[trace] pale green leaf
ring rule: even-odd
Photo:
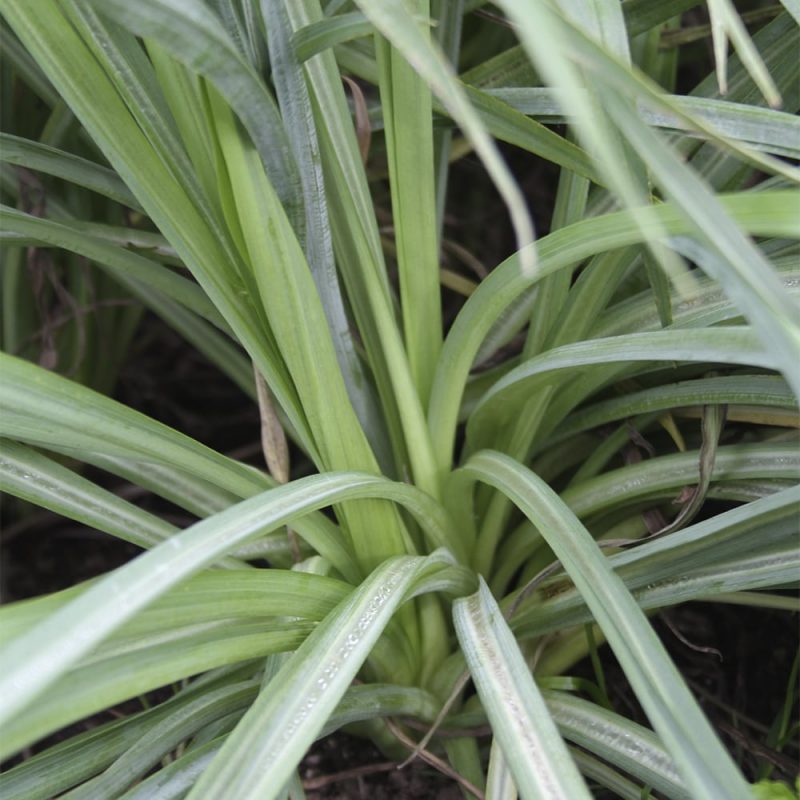
[[[493,731],[503,751],[505,759],[523,798],[586,798],[591,797],[566,748],[546,707],[541,694],[494,599],[482,580],[477,594],[456,601],[453,611],[456,631],[470,671]]]

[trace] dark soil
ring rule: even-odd
[[[460,800],[463,796],[455,782],[421,762],[415,762],[400,770],[368,742],[340,733],[319,743],[303,762],[301,772],[309,800]]]

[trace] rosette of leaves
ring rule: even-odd
[[[798,583],[797,391],[800,386],[800,315],[798,311],[798,5],[790,0],[752,17],[753,36],[728,0],[708,1],[710,31],[681,27],[692,0],[500,0],[492,11],[467,0],[285,0],[0,0],[4,21],[3,82],[68,136],[3,133],[3,162],[47,178],[48,203],[33,210],[3,167],[4,307],[7,315],[26,275],[18,266],[23,248],[56,248],[93,264],[138,305],[158,314],[260,404],[268,473],[226,456],[105,396],[111,383],[73,380],[17,356],[18,320],[5,324],[1,390],[2,490],[143,548],[134,560],[95,580],[2,608],[2,757],[11,757],[67,725],[163,686],[176,687],[166,700],[37,751],[0,776],[3,797],[303,797],[298,765],[315,740],[347,725],[399,760],[409,751],[448,766],[468,796],[581,798],[602,786],[619,797],[750,798],[752,789],[708,722],[647,620],[658,609],[693,600],[798,610],[789,590]],[[470,151],[479,157],[508,209],[518,249],[478,280],[441,269],[444,254],[458,247],[444,224],[450,166]],[[602,687],[569,678],[570,668],[607,641],[651,724],[647,728],[610,709]],[[522,193],[497,144],[531,153],[558,173],[548,234],[536,237]],[[189,511],[198,521],[181,531],[83,476],[80,463],[117,475]],[[711,34],[717,67],[689,93],[676,93],[679,45]],[[391,230],[379,228],[372,197],[387,186]],[[444,331],[442,307],[453,290],[468,297]],[[293,480],[285,438],[309,470]]]

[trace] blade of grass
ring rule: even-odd
[[[98,656],[75,667],[40,695],[35,706],[3,724],[4,734],[0,750],[5,758],[48,734],[82,718],[157,688],[219,666],[243,662],[298,647],[314,627],[310,622],[262,620],[257,621],[209,623],[159,634],[153,637],[141,636],[130,646]]]
[[[150,548],[163,541],[177,531],[176,527],[116,496],[32,449],[8,440],[0,440],[0,490],[35,504],[144,548]]]
[[[349,398],[385,474],[391,472],[391,457],[387,432],[380,416],[377,401],[364,369],[357,355],[346,315],[334,259],[333,246],[318,140],[310,97],[302,66],[292,46],[293,29],[282,0],[262,0],[262,15],[270,21],[267,29],[272,75],[290,144],[298,166],[306,219],[304,251],[322,303]]]
[[[160,464],[164,469],[177,471],[179,481],[187,482],[185,473],[201,480],[193,482],[191,491],[205,492],[204,481],[239,498],[247,498],[276,484],[265,474],[222,455],[162,424],[88,389],[26,362],[0,354],[4,381],[0,384],[1,430],[3,436],[62,451],[92,463],[95,454],[122,459],[123,463],[140,460],[144,464]],[[294,528],[348,578],[357,580],[359,575],[352,552],[336,526],[320,515],[312,515],[295,523]],[[52,423],[53,419],[60,420],[56,428]],[[24,407],[25,415],[15,411]]]
[[[759,87],[770,106],[776,107],[781,104],[780,93],[772,80],[739,15],[730,0],[708,0],[708,7],[720,93],[727,94],[727,44],[730,39],[740,56],[742,62],[755,82]]]
[[[288,140],[274,101],[256,72],[240,53],[211,9],[204,5],[188,5],[177,0],[143,0],[134,6],[118,0],[86,0],[102,14],[112,18],[138,36],[154,39],[191,69],[211,80],[240,116],[258,149],[260,156],[293,224],[302,224],[299,185],[296,166],[290,150]]]
[[[439,489],[433,462],[430,441],[421,404],[414,386],[401,335],[396,323],[382,250],[371,198],[342,84],[340,72],[332,53],[326,52],[306,62],[306,72],[313,100],[327,189],[331,196],[329,210],[338,263],[376,382],[400,475],[409,472],[418,486],[436,497]],[[323,18],[318,0],[303,0],[286,6],[295,29]]]
[[[435,194],[431,95],[427,86],[399,51],[382,36],[377,36],[376,50],[380,74],[380,90],[386,141],[405,342],[414,383],[423,406],[427,403],[431,382],[441,346],[442,334],[437,225]],[[409,10],[417,19],[426,19],[430,13],[429,0],[415,0]],[[420,35],[429,42],[429,33],[425,23],[417,23]]]
[[[498,428],[515,417],[518,408],[537,392],[543,392],[570,381],[574,376],[572,371],[585,366],[618,363],[628,369],[636,362],[664,361],[671,362],[698,361],[750,365],[770,369],[777,368],[778,360],[760,345],[753,330],[748,327],[728,326],[715,329],[666,330],[584,341],[554,349],[521,364],[495,383],[479,402],[468,421],[467,434],[472,443],[485,442],[494,437]],[[613,377],[617,372],[608,372],[608,378]]]
[[[144,284],[187,307],[219,328],[227,332],[228,328],[218,311],[195,283],[152,260],[82,232],[78,226],[66,221],[56,222],[0,205],[0,222],[3,226],[5,238],[11,233],[19,243],[47,245],[65,249],[106,266],[115,279],[130,289],[138,288],[137,284]]]
[[[307,263],[278,197],[260,165],[256,151],[240,136],[232,113],[211,90],[208,96],[214,111],[216,133],[235,194],[235,201],[249,258],[263,306],[279,341],[282,355],[291,375],[320,456],[320,469],[359,469],[370,472],[377,471],[377,464],[349,400],[322,305]],[[391,506],[375,503],[340,509],[362,565],[367,571],[390,555],[411,551],[410,542],[395,511]]]
[[[299,29],[293,35],[293,42],[299,61],[305,61],[329,48],[348,41],[373,34],[374,28],[365,15],[360,12],[349,12],[317,20]]]
[[[149,215],[195,273],[206,292],[228,321],[269,382],[308,452],[315,455],[310,434],[284,367],[264,331],[265,326],[253,306],[237,272],[237,260],[226,245],[183,186],[164,167],[164,163],[122,102],[108,74],[119,77],[117,68],[102,61],[102,49],[89,50],[63,16],[59,5],[47,0],[32,8],[15,0],[3,0],[0,8],[73,108],[120,175],[148,211]]]
[[[353,588],[339,579],[299,571],[278,569],[256,570],[238,568],[235,572],[210,570],[200,573],[166,593],[134,618],[128,621],[86,659],[87,663],[128,647],[137,648],[149,636],[171,633],[180,628],[196,627],[208,622],[232,620],[247,622],[286,616],[316,622],[325,617]],[[92,580],[66,590],[4,606],[0,613],[3,623],[2,637],[4,641],[12,640],[33,626],[46,620],[47,616],[88,590],[97,580]]]
[[[464,8],[464,0],[433,0],[431,7],[432,15],[436,22],[434,33],[446,58],[453,64],[457,64],[460,49]],[[438,246],[441,250],[444,218],[444,210],[446,198],[452,140],[452,131],[448,129],[435,129],[433,133],[434,161],[434,169],[436,184],[436,205]]]
[[[800,328],[797,323],[799,307],[785,295],[774,271],[768,261],[722,209],[711,191],[687,168],[673,152],[663,147],[654,133],[645,126],[638,124],[628,130],[628,138],[648,165],[666,192],[693,222],[694,233],[699,243],[710,251],[712,257],[704,260],[703,265],[722,286],[731,298],[754,324],[765,347],[779,355],[782,370],[796,393],[800,395]],[[620,120],[633,120],[627,110],[620,106],[616,110]],[[800,211],[800,204],[795,204],[794,212]]]
[[[652,126],[677,130],[695,136],[704,136],[686,122],[686,118],[695,118],[716,129],[722,135],[775,154],[796,157],[800,149],[797,142],[800,125],[796,116],[773,109],[766,109],[732,101],[688,96],[670,95],[669,102],[680,108],[685,117],[660,109],[651,108],[640,101],[637,105],[637,110],[643,120]],[[487,90],[486,94],[499,99],[521,113],[531,116],[544,118],[549,122],[560,122],[567,119],[557,90],[548,88],[505,87]]]
[[[255,682],[236,682],[199,695],[183,692],[151,709],[98,726],[50,748],[0,775],[0,788],[5,794],[25,800],[48,800],[101,772],[152,731],[157,731],[162,721],[198,713],[202,715],[216,707],[222,714],[229,713],[247,705],[256,694],[258,686]]]
[[[598,705],[563,692],[544,690],[544,695],[548,709],[564,737],[618,767],[672,800],[690,800],[690,795],[684,786],[669,755],[651,731],[619,715],[604,709]]]
[[[751,544],[756,538],[763,543],[764,552],[777,551],[791,547],[794,519],[800,505],[800,491],[792,488],[752,502],[691,526],[668,537],[654,539],[609,557],[609,563],[641,603],[649,591],[655,592],[661,587],[660,599],[673,604],[677,602],[689,575],[695,571],[710,578],[705,586],[708,591],[715,589],[713,574],[718,565],[720,576],[725,577],[727,570],[726,563],[746,559],[752,549]],[[526,634],[542,633],[551,627],[589,619],[588,611],[574,617],[572,609],[583,606],[584,601],[573,587],[564,585],[561,579],[554,579],[553,583],[535,591],[528,607],[526,600],[513,619],[513,628]],[[563,593],[552,594],[553,585],[563,588]]]
[[[68,152],[7,133],[0,133],[0,160],[58,177],[89,189],[136,210],[141,210],[139,203],[115,173],[107,168]]]
[[[358,5],[380,32],[396,47],[423,78],[469,138],[485,165],[508,209],[522,255],[520,266],[524,273],[531,273],[535,267],[535,249],[525,247],[534,241],[533,226],[520,191],[477,115],[457,82],[453,68],[446,60],[439,49],[425,39],[419,30],[418,23],[399,0],[380,2],[373,0],[358,0]]]
[[[796,409],[796,399],[786,383],[781,377],[753,374],[738,376],[721,376],[684,381],[629,393],[620,397],[596,403],[568,417],[559,427],[558,434],[548,441],[547,447],[575,434],[612,422],[642,414],[705,404],[746,404],[768,407]]]
[[[646,32],[673,17],[677,16],[690,9],[700,4],[702,0],[663,0],[657,4],[649,0],[623,0],[622,7],[629,36],[633,37]]]
[[[183,742],[190,739],[194,733],[223,716],[239,710],[256,695],[257,685],[254,681],[247,684],[223,688],[205,694],[189,703],[178,713],[173,713],[157,727],[151,727],[146,734],[134,743],[99,775],[63,796],[68,800],[77,800],[88,796],[105,797],[119,796],[129,787],[145,776]]]

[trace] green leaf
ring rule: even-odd
[[[609,379],[616,377],[623,367],[628,369],[637,362],[702,362],[741,364],[773,369],[777,367],[776,359],[760,345],[751,328],[727,326],[715,329],[666,330],[584,341],[554,349],[521,364],[494,384],[478,404],[468,422],[468,437],[477,446],[495,438],[497,429],[503,424],[514,419],[520,405],[537,392],[544,392],[563,385],[592,365],[618,365],[618,369],[607,373]]]
[[[151,136],[159,136],[164,124],[155,108],[140,107],[141,114],[134,117],[119,95],[120,88],[127,88],[133,108],[148,101],[146,90],[126,72],[105,55],[106,51],[96,40],[91,50],[74,29],[82,20],[77,17],[69,25],[62,13],[62,7],[51,0],[44,0],[34,9],[15,0],[3,0],[0,8],[84,124],[87,130],[168,240],[191,269],[266,378],[308,453],[316,455],[297,396],[266,326],[249,297],[240,272],[241,262],[197,193],[184,179],[182,148],[171,145],[173,137],[164,143],[152,141],[143,132],[143,128],[155,119]],[[140,46],[131,38],[122,42],[132,53]],[[88,39],[103,32],[85,30]],[[106,48],[116,55],[111,42],[105,41]]]
[[[439,247],[435,201],[434,163],[431,94],[426,84],[398,50],[380,35],[375,42],[380,75],[380,88],[387,152],[405,344],[412,375],[423,406],[427,403],[432,379],[442,340],[441,299],[439,285]],[[415,0],[409,8],[417,19],[429,16],[429,0]],[[427,26],[419,25],[419,34],[429,41]]]
[[[800,148],[797,143],[800,123],[795,115],[745,104],[709,98],[672,95],[668,100],[682,111],[680,115],[662,108],[653,108],[641,101],[637,105],[638,112],[649,125],[684,132],[689,135],[704,137],[703,133],[687,123],[687,118],[701,120],[720,134],[774,154],[796,156]],[[549,88],[506,87],[486,90],[486,94],[499,99],[525,115],[543,118],[549,122],[558,122],[567,119],[558,90]]]
[[[165,540],[177,530],[174,526],[97,486],[90,481],[29,448],[7,440],[0,440],[0,489],[42,507],[145,548],[151,547]]]
[[[461,309],[445,341],[432,392],[428,416],[437,462],[443,476],[450,468],[459,406],[470,368],[484,338],[511,302],[543,277],[574,265],[591,255],[640,242],[643,234],[629,212],[619,212],[582,221],[554,232],[538,241],[539,263],[536,274],[530,277],[521,272],[517,256],[512,256],[490,273]],[[798,201],[795,192],[781,194],[735,195],[722,199],[724,209],[752,235],[793,235],[796,231],[796,219],[791,207]],[[689,223],[669,204],[642,209],[638,223],[643,224],[651,215],[659,220],[657,227],[673,234],[687,230]]]
[[[691,797],[680,778],[670,757],[652,731],[598,705],[563,692],[544,690],[544,696],[548,710],[555,721],[562,736],[613,764],[672,800],[687,800]]]
[[[296,30],[293,36],[293,43],[296,50],[297,58],[301,61],[305,61],[327,49],[351,40],[373,34],[375,29],[365,16],[359,12],[349,12],[315,21]]]
[[[135,295],[149,298],[148,289],[160,292],[198,314],[222,330],[228,331],[226,323],[201,289],[193,282],[154,261],[83,232],[79,224],[65,220],[57,222],[0,205],[0,221],[3,227],[3,239],[9,242],[11,234],[18,243],[55,246],[88,258],[106,267],[114,278]]]
[[[55,148],[5,133],[0,133],[0,159],[4,162],[49,174],[75,184],[89,189],[136,210],[141,210],[140,204],[114,172],[91,161]]]
[[[153,726],[124,752],[97,777],[82,784],[64,797],[72,800],[93,795],[99,797],[118,796],[138,780],[144,777],[176,748],[205,726],[217,721],[224,714],[235,713],[249,700],[255,696],[257,689],[256,681],[245,684],[237,684],[205,693],[185,704],[179,713],[173,713],[157,726]]]
[[[494,598],[482,580],[477,594],[456,601],[453,610],[456,632],[470,671],[495,736],[500,743],[505,759],[523,798],[589,798],[590,794],[567,750],[546,707],[542,696]]]
[[[418,27],[418,23],[408,11],[401,0],[357,0],[357,4],[375,26],[403,55],[425,81],[472,143],[482,160],[507,206],[521,251],[521,265],[524,272],[533,271],[535,263],[535,249],[525,247],[532,242],[534,237],[532,224],[522,195],[480,120],[457,81],[453,67],[448,63],[438,47],[424,38]]]
[[[191,686],[154,708],[103,724],[49,748],[0,775],[0,789],[4,794],[26,800],[47,800],[103,771],[119,759],[125,761],[128,750],[157,733],[162,723],[169,725],[176,720],[194,719],[200,724],[245,707],[257,694],[258,684],[251,681],[240,681],[198,692]]]
[[[100,13],[113,19],[136,35],[156,40],[173,56],[196,72],[210,79],[244,122],[257,148],[265,167],[290,217],[299,219],[300,202],[297,170],[275,102],[254,69],[242,56],[214,13],[204,4],[187,5],[179,0],[146,0],[133,6],[120,0],[84,0],[94,6]]]
[[[378,230],[371,198],[342,84],[341,75],[332,53],[326,52],[305,63],[314,106],[327,189],[330,194],[329,210],[337,258],[353,311],[373,372],[393,446],[399,474],[410,473],[417,485],[435,497],[439,489],[434,467],[429,434],[394,314]],[[288,4],[287,10],[296,28],[323,18],[318,0],[304,0]]]
[[[642,543],[610,557],[608,561],[642,607],[657,607],[661,603],[671,605],[699,596],[708,596],[727,590],[726,584],[744,590],[743,582],[748,581],[751,588],[780,584],[786,575],[797,569],[797,556],[791,556],[778,576],[775,563],[781,553],[790,551],[794,534],[793,519],[800,508],[800,492],[795,488],[782,491],[739,507],[665,537]],[[554,578],[532,594],[530,601],[525,601],[513,618],[513,629],[528,636],[540,634],[564,625],[578,624],[591,619],[579,592],[560,578]],[[761,545],[757,554],[752,554],[752,541],[757,539]],[[769,570],[761,572],[764,559],[770,562]],[[533,530],[525,533],[527,539],[534,539]],[[513,602],[513,594],[507,602]]]
[[[61,675],[70,666],[137,612],[184,578],[213,563],[236,546],[324,506],[354,497],[385,497],[395,492],[400,501],[409,500],[412,513],[420,508],[412,498],[416,490],[372,476],[352,473],[330,474],[306,478],[268,491],[192,526],[116,571],[8,647],[6,656],[11,667],[2,679],[8,689],[0,706],[0,719],[7,720]],[[431,522],[433,538],[443,538],[436,530],[436,520],[419,518],[425,528]]]
[[[225,507],[225,490],[238,498],[247,498],[275,484],[273,480],[261,472],[221,455],[168,427],[86,388],[27,362],[0,354],[5,379],[0,386],[0,435],[53,449],[84,460],[129,477],[142,467],[129,462],[141,461],[147,471],[152,464],[160,465],[162,471],[153,470],[152,480],[158,485],[172,486],[182,496],[195,493],[215,495],[220,506]],[[312,515],[307,519],[299,521],[294,528],[349,579],[357,580],[359,575],[352,552],[336,526],[320,515]],[[59,417],[59,426],[55,429],[50,420]],[[123,461],[121,472],[115,465],[115,459]],[[190,507],[196,507],[197,500],[190,500]],[[25,407],[24,414],[16,410]]]
[[[763,780],[754,784],[752,788],[754,797],[758,800],[796,800],[798,795],[796,790],[792,789],[789,785],[782,782],[776,781]]]
[[[780,94],[747,32],[743,22],[730,0],[708,0],[708,7],[720,93],[725,94],[727,90],[727,44],[729,38],[737,50],[743,63],[771,106],[779,106],[781,102]]]
[[[532,472],[505,456],[487,451],[472,457],[464,468],[455,472],[451,481],[450,491],[459,495],[468,492],[476,479],[485,482],[505,493],[538,528],[580,591],[607,639],[654,727],[672,756],[679,771],[693,793],[699,796],[749,797],[748,786],[714,733],[645,617],[586,530],[555,493]]]
[[[737,404],[790,409],[794,411],[797,406],[796,399],[784,380],[776,376],[754,374],[739,376],[722,376],[683,381],[642,390],[591,405],[569,416],[559,425],[557,434],[547,440],[547,447],[577,433],[641,414],[706,404]]]
[[[6,757],[46,735],[71,723],[128,699],[209,669],[250,660],[297,647],[313,628],[313,624],[295,621],[262,620],[238,622],[228,620],[176,629],[150,636],[139,636],[127,645],[121,643],[116,651],[110,645],[72,669],[38,697],[36,704],[14,718],[5,722],[1,753]]]
[[[223,746],[211,766],[190,792],[189,798],[207,797],[226,793],[241,798],[275,798],[334,709],[391,617],[426,568],[447,560],[440,552],[427,557],[401,557],[388,560],[375,571],[319,625],[268,684]]]
[[[782,4],[786,10],[793,18],[798,25],[800,25],[800,0],[781,0]]]
[[[267,27],[272,74],[291,147],[298,165],[305,215],[305,240],[301,242],[319,294],[349,398],[380,464],[386,473],[392,470],[387,433],[366,373],[357,355],[345,310],[336,269],[320,154],[311,101],[302,66],[291,45],[292,27],[282,0],[263,0],[264,16],[270,23]]]
[[[239,133],[232,113],[211,90],[209,98],[214,114],[216,134],[232,186],[236,187],[234,200],[249,260],[262,303],[299,397],[319,455],[317,466],[321,469],[356,469],[377,473],[377,463],[349,400],[322,305],[305,258],[275,191],[261,167],[256,151]],[[391,506],[374,503],[342,508],[340,512],[354,543],[357,560],[368,570],[390,555],[413,550],[398,515]]]
[[[700,4],[702,0],[662,0],[656,4],[650,0],[623,0],[622,7],[629,35],[633,37],[645,32],[674,17]]]

